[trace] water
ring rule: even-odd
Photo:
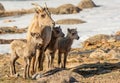
[[[101,5],[101,7],[94,8],[90,9],[85,9],[79,13],[77,14],[59,15],[52,15],[52,17],[55,21],[60,19],[71,18],[81,19],[87,22],[83,24],[67,25],[61,25],[62,29],[65,34],[67,33],[67,28],[77,28],[80,38],[77,42],[77,40],[75,40],[72,46],[73,48],[80,47],[81,47],[81,42],[82,42],[88,38],[96,34],[113,34],[117,31],[120,30],[120,4],[120,0],[114,0],[114,3],[113,0],[93,0],[97,5]],[[71,3],[75,5],[76,5],[81,1],[79,0],[45,0],[33,0],[31,1],[0,1],[5,7],[6,10],[12,10],[21,9],[32,8],[31,4],[32,2],[36,2],[43,6],[45,2],[47,3],[48,7],[57,7],[63,4],[67,3]],[[27,27],[29,25],[32,18],[34,14],[29,14],[31,15],[16,16],[1,18],[0,19],[0,26],[17,26],[21,28]],[[0,38],[10,39],[15,38],[25,38],[26,36],[25,32],[24,34],[16,34],[12,35],[6,34],[4,35],[0,35]],[[9,52],[9,45],[4,45],[0,46],[0,53],[4,53]],[[15,21],[15,22],[6,23],[2,22],[6,19],[16,20]],[[2,47],[4,46],[5,50],[4,48],[5,51],[1,50]]]

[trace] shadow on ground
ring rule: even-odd
[[[100,63],[88,64],[84,64],[73,68],[69,68],[74,70],[72,71],[75,72],[81,75],[86,78],[91,77],[95,75],[97,75],[109,73],[113,71],[114,70],[120,69],[120,62],[116,63],[108,63],[104,62],[106,63]]]
[[[116,63],[109,63],[103,62],[105,63],[100,63],[86,64],[80,65],[72,68],[66,69],[56,68],[48,71],[44,73],[45,78],[47,76],[49,76],[62,71],[63,70],[72,70],[72,71],[77,73],[81,75],[86,78],[89,77],[93,77],[91,76],[98,75],[112,72],[114,70],[120,69],[120,62]]]

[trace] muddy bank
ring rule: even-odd
[[[14,40],[18,40],[25,41],[26,43],[26,39],[0,39],[0,44],[9,44]]]
[[[0,11],[0,17],[2,17],[13,16],[20,15],[29,14],[34,12],[34,9],[19,9],[21,10],[17,10],[5,11]]]
[[[85,21],[78,19],[59,19],[61,20],[57,20],[56,23],[57,24],[78,24],[85,23]]]
[[[20,29],[16,27],[18,26],[15,26],[11,27],[0,27],[0,34],[4,34],[9,33],[13,34],[14,33],[25,33],[27,30],[27,28],[24,28]]]

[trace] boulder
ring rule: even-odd
[[[102,34],[98,34],[96,35],[91,37],[87,39],[83,42],[83,47],[91,46],[101,43],[106,43],[110,37],[109,35]]]
[[[18,26],[14,26],[12,27],[0,27],[0,34],[11,33],[23,33],[27,31],[27,28],[22,28],[20,29],[16,27]]]
[[[116,59],[120,59],[120,47],[115,47],[112,49],[107,49],[109,50],[103,49],[97,49],[93,52],[90,54],[89,58],[100,59],[105,60]]]
[[[58,8],[49,8],[47,9],[51,12],[49,13],[55,14],[59,14],[59,10],[56,9]]]
[[[1,2],[0,5],[0,11],[5,11],[5,9],[3,5],[2,4]]]
[[[114,35],[119,35],[120,37],[120,31],[118,31],[114,33],[116,34]]]
[[[81,9],[71,4],[66,4],[59,6],[57,9],[59,14],[71,14],[80,12]]]
[[[78,5],[79,8],[81,9],[90,8],[97,7],[95,3],[91,0],[81,0],[81,1]]]
[[[119,48],[115,48],[109,51],[108,54],[110,59],[120,59],[120,48],[118,47]]]
[[[55,70],[54,74],[53,72],[54,70],[53,70],[50,72],[48,73],[53,73],[52,75],[50,74],[49,74],[37,79],[37,82],[40,83],[58,83],[56,82],[61,83],[73,83],[80,82],[83,77],[77,73],[76,73],[72,71],[67,70],[63,70],[59,69],[57,72],[55,68]]]
[[[103,59],[108,56],[107,53],[106,53],[102,50],[100,49],[98,49],[96,50],[90,54],[89,58],[99,59]]]

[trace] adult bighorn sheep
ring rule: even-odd
[[[33,41],[32,40],[30,33],[32,32],[33,33],[39,33],[42,35],[40,36],[43,41],[43,44],[39,47],[42,47],[38,49],[36,55],[37,53],[36,57],[33,58],[33,62],[36,63],[32,66],[34,66],[34,70],[32,71],[36,71],[36,69],[39,70],[43,70],[43,64],[44,56],[44,52],[50,41],[51,40],[52,30],[55,24],[54,20],[51,18],[51,16],[50,12],[49,12],[47,7],[43,8],[37,4],[36,3],[32,3],[33,6],[34,4],[36,8],[35,9],[35,14],[33,19],[28,29],[27,34],[27,42]]]

